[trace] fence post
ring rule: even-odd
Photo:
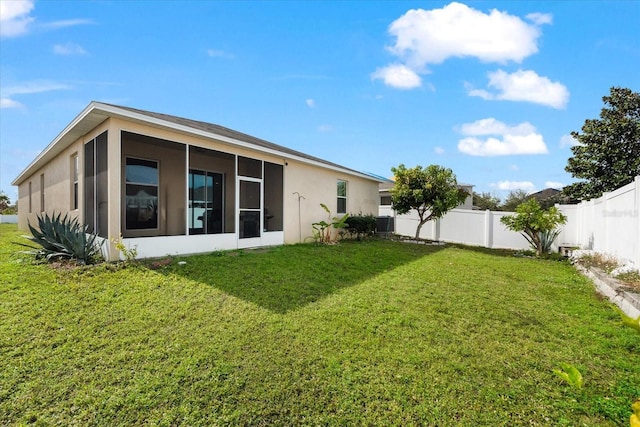
[[[608,226],[609,218],[610,218],[608,210],[608,205],[609,205],[608,201],[610,197],[610,192],[604,192],[602,196],[602,225],[603,245],[605,254],[611,252],[609,245],[609,241],[607,229],[609,228]]]
[[[636,237],[634,240],[633,255],[634,257],[633,262],[640,266],[640,175],[635,177],[634,182],[634,209],[632,214],[635,220],[634,225],[635,230],[632,230]]]
[[[484,237],[484,246],[487,248],[492,248],[493,244],[493,230],[492,211],[487,209],[485,210]]]
[[[433,240],[435,241],[439,241],[440,239],[440,220],[438,217],[437,219],[433,221]]]

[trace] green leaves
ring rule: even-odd
[[[319,221],[312,224],[314,239],[322,243],[331,243],[333,240],[332,228],[336,230],[346,228],[348,225],[346,221],[349,217],[349,214],[345,214],[341,217],[331,217],[331,213],[329,209],[324,203],[319,204],[328,215],[330,221]]]
[[[635,319],[629,316],[624,312],[616,306],[614,306],[614,308],[619,314],[621,318],[623,324],[635,330],[640,333],[640,315],[639,317]]]
[[[390,191],[392,199],[392,208],[399,214],[405,214],[413,209],[417,210],[420,220],[416,233],[418,239],[421,226],[428,221],[442,217],[447,212],[463,203],[468,195],[466,191],[458,188],[455,175],[451,169],[436,165],[431,165],[425,168],[417,166],[409,170],[402,164],[391,169],[394,174],[395,184]]]
[[[583,386],[584,381],[582,375],[578,369],[574,366],[570,364],[562,363],[561,365],[561,369],[554,369],[553,372],[571,386],[580,390]]]
[[[38,222],[38,228],[34,228],[29,222],[28,226],[33,237],[29,239],[41,247],[41,249],[35,251],[36,256],[45,259],[49,261],[60,258],[74,259],[81,264],[89,264],[99,257],[101,249],[101,243],[97,240],[97,236],[88,232],[88,226],[80,225],[77,218],[71,218],[66,214],[61,218],[61,213],[49,215],[45,213],[37,216]]]
[[[521,204],[516,209],[516,214],[503,217],[499,220],[509,229],[518,232],[522,232],[539,257],[545,250],[550,248],[551,244],[558,234],[554,232],[558,225],[565,224],[567,219],[555,206],[545,210],[541,208],[538,202],[532,198]]]
[[[565,170],[575,177],[583,180],[565,187],[563,191],[567,196],[577,200],[585,200],[600,197],[603,192],[612,191],[632,181],[636,175],[640,175],[640,93],[625,88],[611,87],[609,96],[602,97],[605,105],[600,114],[600,119],[589,119],[585,121],[581,132],[571,132],[572,137],[580,143],[572,147],[573,157],[569,158]]]

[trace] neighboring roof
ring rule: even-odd
[[[385,181],[380,183],[379,186],[379,192],[389,192],[391,188],[395,185],[395,182],[391,179],[385,179]],[[459,188],[464,187],[473,187],[475,186],[471,184],[461,183],[456,184]]]
[[[535,199],[540,203],[544,202],[548,200],[555,200],[561,194],[560,190],[552,188],[547,188],[542,190],[528,195],[526,199],[531,199],[531,198]]]
[[[545,199],[558,195],[562,191],[554,188],[547,188],[545,189],[528,195],[528,198],[535,198],[538,200]]]
[[[393,184],[394,183],[393,179],[387,178],[384,177],[370,172],[362,172],[374,178],[382,183],[389,183]]]
[[[361,177],[380,183],[380,178],[370,174],[361,172],[282,146],[218,125],[165,114],[158,113],[94,101],[89,104],[13,181],[11,185],[19,185],[22,181],[51,160],[75,141],[109,118],[117,117],[154,126],[167,128],[180,132],[198,136],[223,142],[232,146],[247,148],[268,154],[279,156]]]

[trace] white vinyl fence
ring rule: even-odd
[[[6,215],[0,214],[0,223],[4,223],[17,224],[18,222],[18,216],[16,215]]]
[[[576,246],[582,249],[590,249],[614,255],[640,265],[640,177],[636,177],[633,182],[610,193],[606,193],[600,198],[582,202],[576,205],[557,205],[563,214],[567,216],[567,223],[563,226],[554,246],[555,251],[560,246]],[[463,209],[454,209],[438,220],[428,222],[421,230],[420,238],[494,248],[519,249],[529,249],[528,243],[521,234],[507,229],[500,221],[501,217],[513,214],[512,212],[478,211]],[[417,212],[396,216],[390,206],[380,206],[379,215],[395,217],[395,234],[414,237],[418,222]]]
[[[637,176],[633,182],[614,191],[605,194],[600,198],[582,202],[577,205],[559,205],[560,210],[569,218],[557,242],[573,243],[583,249],[589,249],[614,255],[619,258],[633,261],[636,265],[640,265],[640,176]]]

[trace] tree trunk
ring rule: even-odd
[[[535,244],[536,248],[536,256],[539,257],[542,255],[542,242],[538,233],[533,233],[532,239]]]
[[[416,241],[420,240],[420,232],[423,225],[427,222],[429,221],[425,220],[420,220],[416,230],[415,239]]]

